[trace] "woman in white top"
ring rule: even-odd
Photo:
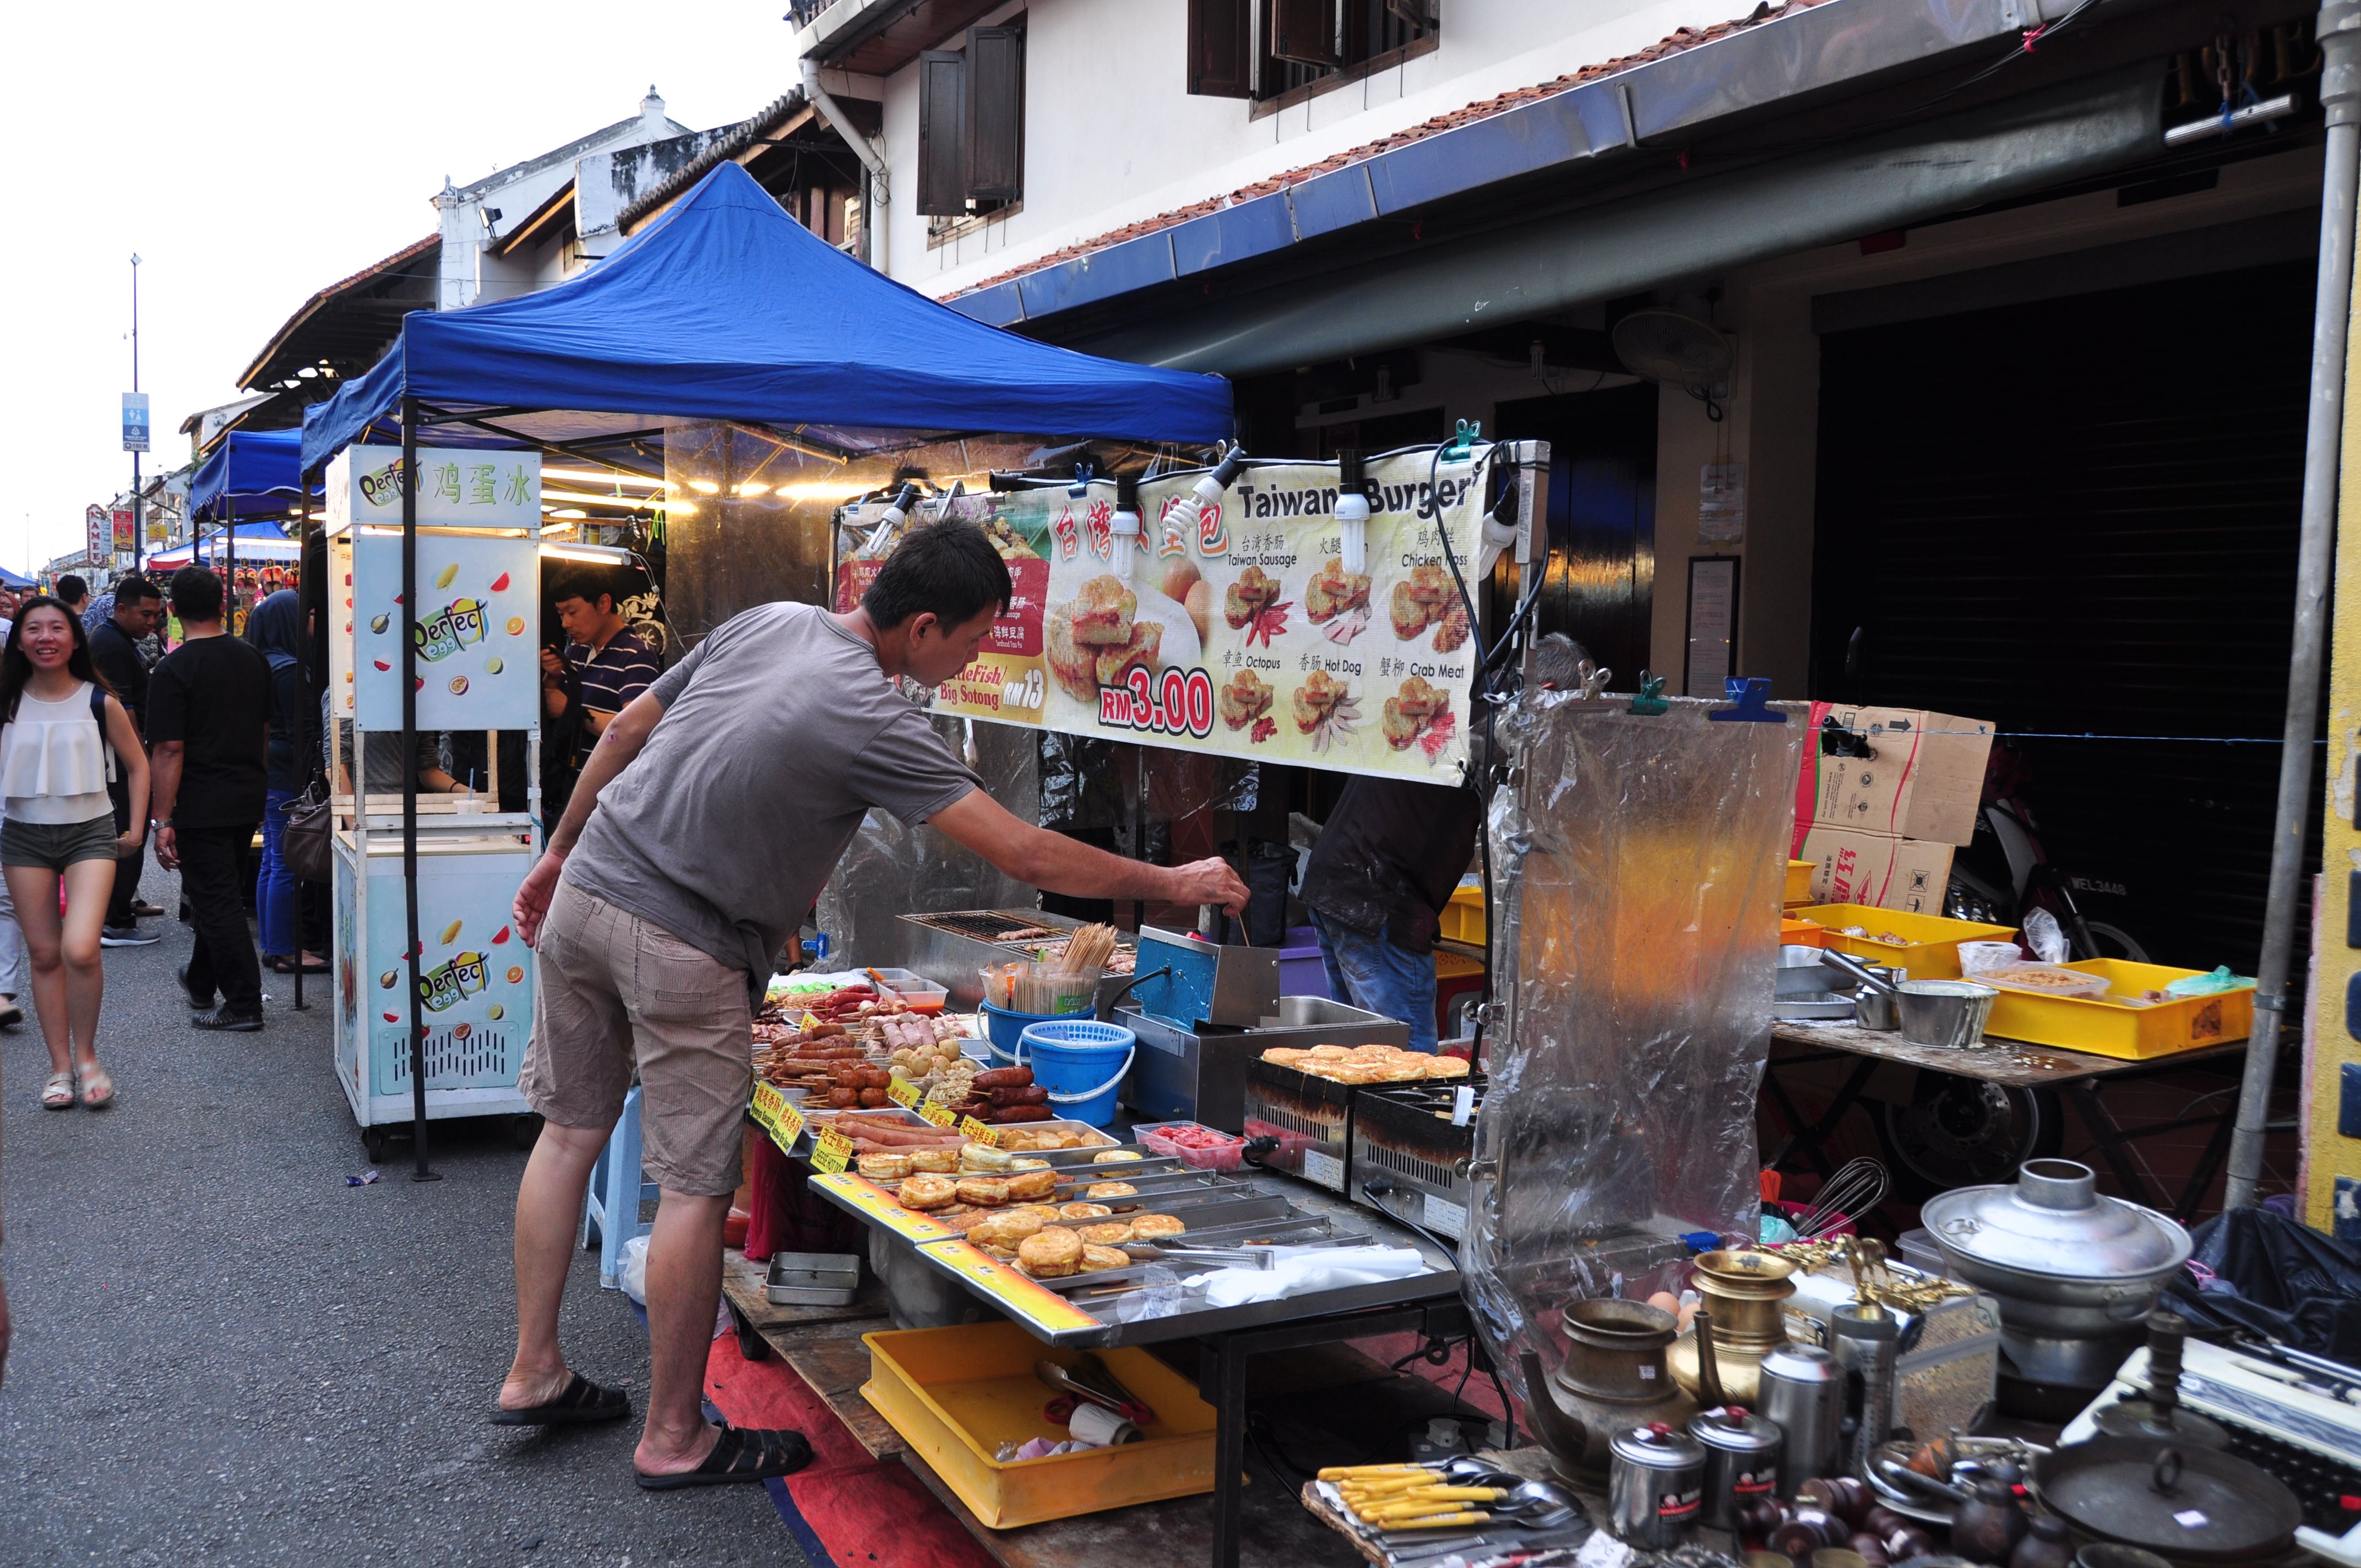
[[[55,598],[33,595],[23,601],[0,652],[0,790],[6,817],[0,825],[0,862],[32,960],[32,994],[53,1069],[40,1096],[44,1107],[67,1110],[78,1099],[93,1110],[112,1103],[115,1086],[94,1053],[103,987],[100,934],[118,857],[137,850],[143,841],[148,793],[148,764],[136,728],[93,669],[82,624]],[[131,828],[118,838],[106,785],[117,767],[128,786]],[[64,911],[60,911],[60,879],[64,883]]]

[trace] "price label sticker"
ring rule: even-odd
[[[808,1183],[810,1189],[830,1198],[866,1221],[879,1225],[917,1244],[950,1240],[959,1235],[950,1227],[925,1214],[902,1206],[891,1191],[851,1172],[815,1175]]]
[[[783,1152],[792,1152],[804,1129],[803,1118],[796,1106],[787,1101],[776,1087],[766,1082],[758,1082],[754,1087],[750,1102],[750,1113]]]
[[[959,1118],[950,1109],[929,1099],[919,1102],[915,1108],[918,1115],[932,1125],[942,1128],[950,1128],[957,1124]]]
[[[996,1130],[972,1116],[961,1118],[958,1129],[971,1140],[994,1147],[998,1146],[998,1134]]]
[[[821,1129],[815,1134],[813,1151],[809,1159],[815,1169],[827,1174],[841,1173],[851,1161],[853,1151],[851,1140],[833,1127]]]
[[[888,1098],[895,1103],[906,1108],[914,1108],[918,1104],[920,1097],[917,1090],[914,1084],[897,1075],[892,1078],[887,1088]]]
[[[1101,1321],[1064,1298],[961,1239],[923,1247],[922,1255],[1029,1325],[1049,1333],[1101,1328]]]
[[[814,1014],[807,1010],[802,1015],[799,1027],[807,1033],[825,1022]]]

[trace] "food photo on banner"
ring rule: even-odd
[[[1050,482],[917,504],[911,488],[844,507],[838,515],[837,608],[855,603],[910,521],[947,514],[984,526],[1011,568],[1013,599],[974,663],[935,693],[934,710],[969,718],[1247,759],[1438,781],[1456,780],[1466,758],[1470,697],[1480,656],[1454,568],[1471,586],[1478,579],[1488,449],[1421,447],[1360,460],[1231,462],[1225,487],[1201,485],[1210,470]]]

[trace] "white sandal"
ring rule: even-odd
[[[40,1098],[40,1102],[45,1109],[55,1111],[71,1109],[76,1104],[78,1097],[74,1074],[69,1070],[48,1075]]]

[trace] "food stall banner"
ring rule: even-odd
[[[1462,1267],[1493,1363],[1517,1382],[1522,1349],[1554,1367],[1566,1350],[1556,1315],[1568,1300],[1618,1295],[1636,1300],[1686,1282],[1686,1233],[1710,1232],[1728,1245],[1752,1244],[1760,1222],[1755,1102],[1768,1051],[1794,774],[1809,731],[1791,703],[1786,722],[1714,721],[1719,704],[1680,698],[1661,715],[1535,690],[1495,723],[1513,783],[1496,793],[1489,814],[1495,1007]]]
[[[422,446],[416,451],[421,477],[415,520],[420,526],[511,529],[537,537],[542,524],[540,453],[530,451]],[[338,453],[327,465],[324,517],[328,532],[343,532],[357,523],[399,529],[402,522],[402,454],[400,446],[353,446]]]
[[[995,722],[1217,755],[1456,784],[1467,754],[1470,699],[1481,651],[1458,580],[1475,576],[1490,447],[1445,463],[1428,446],[1367,460],[1370,504],[1361,572],[1346,570],[1345,524],[1336,520],[1337,463],[1250,463],[1228,492],[1188,519],[1198,470],[1169,475],[1139,485],[1142,529],[1128,576],[1117,575],[1113,481],[958,497],[949,510],[985,526],[1010,568],[1014,595],[974,663],[935,693],[934,711]],[[837,606],[849,609],[882,568],[893,540],[871,546],[887,503],[873,499],[840,513]]]

